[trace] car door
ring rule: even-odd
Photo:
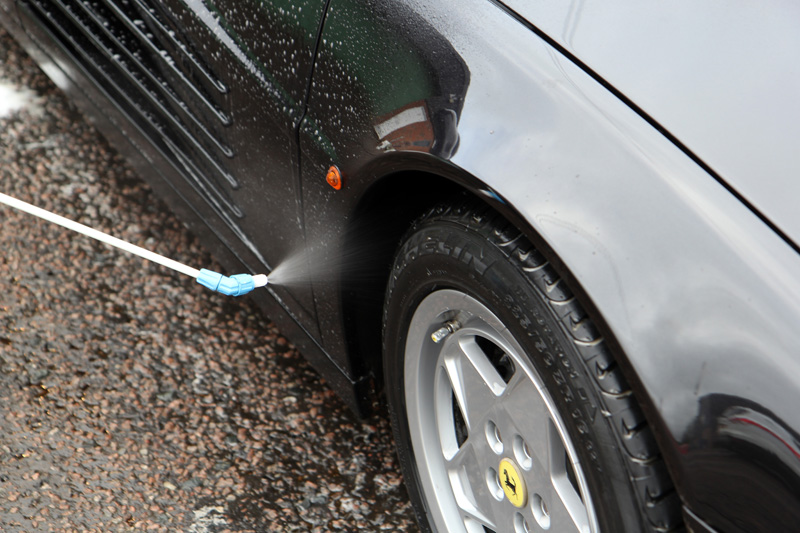
[[[31,0],[20,3],[21,14],[35,18],[51,34],[178,171],[171,184],[245,265],[254,271],[272,270],[278,262],[304,246],[303,221],[300,205],[296,129],[303,112],[319,26],[326,0],[165,0],[107,0],[87,2],[76,0]],[[317,331],[310,285],[298,282],[289,289],[278,289],[281,301],[307,330]]]

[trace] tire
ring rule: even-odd
[[[551,264],[515,229],[486,207],[469,204],[461,207],[438,207],[417,221],[402,242],[392,270],[384,308],[384,377],[399,459],[421,530],[426,531],[468,532],[601,531],[609,532],[672,531],[683,529],[678,498],[643,415],[604,340]]]

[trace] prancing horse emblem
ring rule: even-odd
[[[518,508],[523,508],[527,500],[527,493],[525,481],[521,474],[518,466],[509,458],[503,458],[500,462],[497,472],[498,472],[497,481],[505,496],[512,505]]]
[[[516,491],[517,486],[516,483],[512,482],[510,478],[509,479],[509,474],[507,469],[503,469],[503,473],[505,477],[504,485],[510,489],[515,496],[517,495],[517,489]]]

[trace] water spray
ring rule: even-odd
[[[256,288],[266,286],[269,278],[265,275],[238,274],[229,277],[207,269],[197,269],[112,236],[7,195],[0,193],[0,203],[56,224],[70,230],[169,268],[185,275],[195,278],[198,283],[212,290],[226,295],[237,296],[247,294]]]

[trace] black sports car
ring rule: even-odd
[[[253,296],[356,412],[368,413],[376,400],[387,399],[408,490],[423,530],[480,532],[587,531],[787,531],[800,525],[800,357],[800,221],[795,208],[800,189],[800,110],[799,9],[789,2],[710,4],[578,0],[561,4],[490,0],[423,2],[416,0],[0,0],[1,21],[177,211],[234,271],[269,272],[270,284]]]

